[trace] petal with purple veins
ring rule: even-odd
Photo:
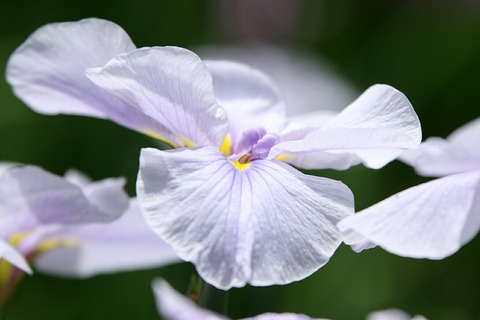
[[[243,286],[247,283],[258,286],[288,283],[305,278],[327,263],[342,240],[335,225],[341,219],[351,214],[353,210],[353,197],[349,189],[339,181],[304,175],[288,165],[275,161],[255,160],[238,169],[217,150],[210,148],[168,150],[142,149],[140,170],[137,181],[137,192],[144,215],[151,228],[173,248],[182,259],[193,262],[204,279],[218,288],[224,289]]]
[[[227,133],[228,120],[224,111],[217,103],[215,99],[211,75],[204,63],[191,51],[176,47],[155,47],[140,49],[118,56],[111,60],[102,68],[88,69],[87,76],[98,86],[162,125],[166,130],[154,133],[177,146],[190,146],[195,145],[220,147]]]

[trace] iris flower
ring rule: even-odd
[[[178,260],[172,251],[147,227],[134,200],[129,200],[123,189],[124,178],[112,178],[94,182],[89,182],[85,176],[73,171],[68,172],[65,179],[33,166],[12,166],[0,175],[0,273],[1,301],[9,293],[21,275],[19,269],[31,274],[30,262],[34,262],[40,270],[57,275],[84,277],[100,273],[111,272],[156,266]]]
[[[480,118],[454,131],[447,139],[435,137],[427,139],[417,150],[408,151],[401,159],[412,165],[419,175],[439,178],[413,187],[392,196],[340,222],[338,226],[346,236],[345,242],[352,245],[355,251],[359,251],[377,245],[396,255],[417,258],[442,259],[456,252],[476,235],[480,228],[480,152],[474,142],[480,137]]]
[[[87,19],[78,22],[51,24],[38,29],[12,54],[7,67],[7,79],[16,94],[34,110],[47,114],[67,113],[107,118],[122,125],[157,138],[176,149],[165,151],[149,148],[141,150],[137,189],[138,200],[145,218],[153,230],[172,247],[181,259],[193,262],[201,276],[208,282],[221,289],[243,286],[247,283],[258,286],[289,283],[309,276],[328,261],[342,240],[336,224],[353,213],[353,195],[342,182],[303,174],[281,160],[309,169],[329,168],[342,169],[361,163],[373,168],[379,168],[398,156],[404,149],[419,146],[421,135],[419,121],[410,103],[402,93],[387,85],[376,85],[370,88],[335,118],[327,120],[315,114],[287,121],[282,94],[266,75],[245,65],[226,61],[203,61],[191,51],[176,47],[151,47],[136,49],[128,36],[119,26],[105,20]]]

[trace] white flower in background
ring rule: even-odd
[[[229,320],[229,318],[206,309],[203,309],[197,305],[191,300],[175,291],[167,282],[162,279],[158,279],[153,282],[152,286],[155,295],[156,305],[161,316],[166,320]],[[274,313],[267,313],[249,318],[245,318],[242,320],[315,320],[305,315],[289,313],[278,314]],[[322,320],[323,319],[316,318],[316,320]]]
[[[259,286],[288,283],[307,277],[327,262],[342,240],[336,226],[338,221],[353,213],[353,195],[342,182],[303,174],[280,160],[284,160],[304,168],[329,168],[344,169],[359,163],[378,169],[399,155],[404,149],[417,147],[421,139],[420,125],[412,106],[402,93],[387,85],[373,85],[347,108],[325,124],[324,117],[311,117],[290,121],[285,117],[286,107],[280,91],[265,74],[246,66],[228,61],[203,61],[191,51],[176,47],[157,47],[136,49],[124,31],[112,22],[96,19],[88,19],[77,22],[53,24],[40,28],[13,53],[7,67],[7,78],[15,93],[36,111],[49,114],[66,113],[108,118],[120,124],[155,137],[179,149],[166,151],[149,148],[142,150],[137,185],[138,201],[146,220],[154,231],[173,248],[180,258],[194,263],[200,275],[208,282],[219,288],[241,287],[248,283]]]
[[[407,313],[401,310],[397,309],[387,309],[385,310],[381,310],[373,312],[367,315],[367,316],[366,320],[427,320],[425,317],[418,315],[412,317]]]
[[[480,229],[480,150],[475,143],[480,137],[480,119],[476,119],[455,131],[447,139],[429,138],[416,150],[409,151],[402,157],[404,161],[412,165],[418,174],[425,176],[442,177],[408,189],[392,196],[340,222],[338,226],[345,236],[345,242],[353,246],[354,250],[359,251],[377,245],[390,252],[402,256],[417,258],[442,259],[456,252],[476,235]]]

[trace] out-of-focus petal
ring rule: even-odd
[[[317,56],[313,57],[304,52],[266,45],[250,45],[245,47],[235,46],[213,46],[201,48],[197,51],[201,57],[209,59],[226,59],[244,63],[264,72],[278,85],[286,102],[288,116],[292,116],[319,111],[330,111],[337,114],[357,96],[356,91],[340,75],[335,73],[327,61],[320,60]]]
[[[124,178],[109,178],[98,181],[92,182],[81,189],[82,190],[89,202],[101,211],[111,216],[119,216],[119,212],[122,213],[128,208],[129,204],[128,197],[123,188],[126,182]]]
[[[342,221],[337,225],[346,237],[344,241],[348,244],[358,243],[358,235],[392,253],[402,256],[417,258],[442,259],[454,253],[464,244],[473,238],[480,228],[480,172],[478,170],[437,179],[406,190],[390,197]]]
[[[118,182],[114,187],[107,185],[105,192],[97,190],[91,194],[92,200],[90,200],[80,187],[67,181],[62,178],[47,172],[35,166],[26,166],[22,167],[15,167],[8,170],[0,177],[0,208],[4,215],[5,228],[10,228],[14,231],[21,224],[27,231],[38,223],[43,224],[71,224],[91,222],[109,222],[119,217],[128,206],[128,199],[125,193],[117,188]],[[106,205],[100,196],[106,196],[113,201],[112,189],[116,190],[116,198],[113,204]],[[121,208],[122,198],[126,199],[125,206]],[[118,212],[111,211],[113,207],[118,208]],[[0,226],[0,232],[4,229]]]
[[[245,318],[241,320],[326,320],[328,319],[324,319],[316,318],[314,319],[302,314],[286,313],[278,314],[280,313],[266,313],[250,318]]]
[[[248,66],[237,63],[225,61],[206,61],[206,64],[212,75],[215,94],[217,101],[225,110],[228,116],[229,122],[229,130],[235,143],[238,140],[241,134],[245,129],[259,127],[263,127],[269,132],[278,132],[285,124],[285,106],[282,95],[278,89],[265,74]]]
[[[32,274],[32,271],[24,257],[14,248],[9,244],[1,240],[0,241],[0,260],[4,259],[16,267],[27,273]]]
[[[448,136],[446,140],[441,138],[433,137],[429,138],[421,144],[419,148],[415,150],[410,150],[401,156],[401,160],[413,166],[418,174],[425,176],[443,176],[473,170],[480,169],[480,150],[476,147],[475,143],[480,136],[480,118],[461,127]]]
[[[69,169],[64,173],[64,178],[68,181],[82,188],[86,187],[88,185],[92,182],[91,178],[86,175],[83,173],[75,169]]]
[[[181,295],[172,288],[167,282],[162,279],[156,279],[152,284],[158,310],[161,316],[168,320],[230,320],[228,318],[197,306],[193,301]],[[278,314],[274,313],[266,313],[250,318],[244,318],[241,320],[323,320],[321,319],[313,319],[305,315],[289,313]]]
[[[4,161],[0,162],[0,176],[7,170],[15,166],[18,166],[19,164],[11,162],[2,162]]]
[[[167,320],[229,320],[229,319],[213,312],[199,307],[192,301],[176,292],[167,282],[162,279],[156,279],[152,284],[152,286],[155,296],[156,305],[161,316]]]
[[[154,132],[179,146],[190,145],[188,144],[220,147],[227,132],[228,122],[225,112],[217,103],[215,99],[211,75],[204,63],[192,52],[182,48],[174,47],[155,47],[139,49],[119,56],[109,61],[103,68],[96,68],[88,70],[87,75],[94,83],[106,91],[114,95],[124,102],[134,107],[139,111],[155,120],[167,129],[162,132]]]
[[[69,227],[54,235],[54,238],[61,239],[66,245],[48,251],[39,256],[35,261],[35,265],[40,271],[60,276],[75,277],[88,277],[98,274],[158,267],[180,261],[172,249],[151,230],[144,220],[136,201],[132,200],[129,210],[119,219],[111,223],[105,224],[89,224],[81,226]]]
[[[247,283],[258,286],[289,283],[306,277],[325,264],[341,242],[341,237],[335,225],[339,220],[351,214],[353,209],[353,197],[349,189],[339,181],[304,175],[282,162],[259,160],[253,161],[242,171],[236,168],[218,150],[210,148],[164,151],[144,148],[141,153],[140,170],[137,182],[137,192],[144,216],[150,225],[177,253],[182,259],[193,262],[201,276],[208,282],[221,289],[243,286]]]
[[[374,85],[368,89],[348,107],[324,126],[306,135],[303,139],[283,142],[272,148],[269,157],[275,157],[281,154],[290,154],[300,157],[310,157],[304,153],[320,151],[327,152],[335,151],[339,153],[345,153],[346,157],[351,158],[352,154],[359,158],[367,167],[378,168],[386,164],[399,154],[402,149],[417,147],[421,140],[421,130],[418,118],[407,98],[399,91],[387,85]],[[307,159],[302,163],[308,163]]]
[[[401,310],[397,309],[385,309],[387,310],[382,310],[373,312],[367,315],[367,316],[366,320],[427,320],[425,317],[417,315],[412,317],[407,313]]]

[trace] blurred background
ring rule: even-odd
[[[114,21],[126,30],[138,47],[172,45],[186,47],[208,58],[227,57],[247,62],[270,73],[283,90],[292,113],[304,110],[340,110],[373,83],[387,83],[405,93],[415,108],[422,123],[424,136],[445,136],[458,127],[479,116],[480,86],[480,5],[478,1],[378,0],[347,0],[327,1],[303,0],[215,0],[209,1],[169,0],[88,0],[80,1],[32,0],[12,1],[2,0],[0,12],[0,70],[3,75],[8,56],[37,28],[50,22],[73,21],[88,17],[98,17]],[[232,290],[229,299],[229,317],[240,318],[266,312],[292,312],[333,319],[362,319],[371,311],[394,307],[432,319],[480,319],[479,289],[480,277],[480,238],[478,236],[456,254],[442,261],[417,260],[398,257],[376,248],[357,255],[343,244],[328,264],[309,278],[289,285],[260,288],[248,287]],[[96,179],[122,175],[128,179],[127,190],[133,196],[140,148],[157,145],[155,141],[107,121],[73,116],[45,116],[34,113],[14,96],[3,77],[0,81],[0,159],[38,165],[59,175],[69,168],[76,168]],[[99,276],[86,280],[69,280],[37,274],[25,278],[7,306],[0,313],[2,319],[158,319],[150,286],[153,277],[163,277],[181,292],[186,292],[194,267],[184,263],[157,269]],[[356,195],[356,209],[360,210],[401,190],[428,180],[415,175],[411,168],[399,162],[394,162],[378,171],[357,167],[344,172],[322,171],[308,172],[343,180]]]

